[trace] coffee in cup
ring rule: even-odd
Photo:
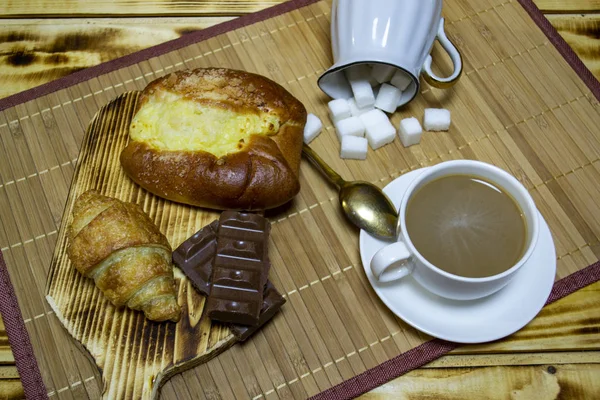
[[[501,186],[480,177],[464,174],[443,176],[427,183],[415,192],[408,201],[406,216],[406,226],[407,232],[416,250],[429,262],[442,270],[455,275],[471,278],[479,278],[499,274],[511,268],[523,255],[527,241],[527,228],[523,213],[516,201]]]
[[[397,241],[381,248],[370,261],[371,273],[382,284],[412,275],[417,282],[430,291],[444,297],[457,300],[467,300],[479,298],[492,294],[508,284],[531,255],[537,242],[538,230],[538,212],[530,195],[517,179],[497,167],[479,161],[458,160],[441,163],[427,169],[410,184],[400,204],[397,231]]]

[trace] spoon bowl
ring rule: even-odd
[[[360,181],[346,181],[322,160],[308,145],[303,144],[303,154],[339,189],[339,200],[343,211],[348,219],[356,226],[374,236],[384,239],[391,240],[396,237],[396,229],[398,218],[397,210],[393,204],[380,188],[368,182]]]
[[[395,237],[398,217],[396,210],[391,202],[379,188],[371,183],[359,181],[348,182],[340,188],[339,195],[340,203],[344,212],[350,221],[355,225],[375,236],[388,239]]]

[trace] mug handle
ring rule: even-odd
[[[454,85],[460,77],[463,69],[461,55],[459,51],[447,37],[444,30],[444,18],[441,17],[436,38],[440,43],[444,49],[449,55],[453,63],[454,71],[449,77],[443,78],[438,77],[431,69],[432,59],[431,55],[428,55],[423,65],[423,73],[425,81],[432,86],[441,89],[445,89]]]
[[[414,265],[410,260],[411,255],[408,249],[404,243],[400,241],[390,244],[378,250],[371,260],[370,265],[371,270],[376,279],[380,282],[391,282],[403,278],[412,273]],[[383,273],[393,266],[399,266],[394,271],[386,274]]]

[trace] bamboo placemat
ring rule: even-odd
[[[282,84],[325,122],[324,132],[312,144],[315,150],[347,179],[363,179],[383,186],[407,171],[451,159],[478,159],[500,166],[515,175],[531,192],[555,239],[558,262],[557,278],[564,278],[599,260],[600,211],[598,206],[600,146],[598,100],[516,1],[494,0],[445,1],[444,8],[448,35],[464,53],[465,73],[455,88],[443,92],[423,86],[421,95],[392,118],[395,124],[404,117],[422,115],[425,107],[443,107],[452,110],[453,125],[449,133],[425,133],[420,145],[404,149],[398,141],[369,154],[366,162],[339,159],[339,146],[325,108],[328,98],[319,91],[315,80],[331,63],[329,40],[330,1],[298,1],[190,36],[115,62],[87,70],[51,85],[1,103],[5,108],[0,114],[0,220],[0,244],[48,394],[58,398],[98,398],[103,390],[97,372],[59,323],[44,299],[46,279],[85,128],[98,109],[123,92],[142,89],[148,82],[173,70],[206,66],[230,67],[260,73]],[[162,398],[306,398],[392,360],[431,339],[393,316],[375,296],[364,275],[358,249],[358,231],[345,221],[338,207],[336,193],[314,169],[304,161],[301,168],[302,190],[290,205],[268,215],[272,222],[271,259],[273,266],[270,278],[289,300],[277,317],[245,345],[237,345],[211,361],[172,378],[163,388]],[[435,341],[420,350],[437,346],[426,354],[437,356],[454,346]],[[587,270],[571,277],[578,287],[596,278]],[[433,55],[442,71],[451,69],[448,61],[436,46]]]

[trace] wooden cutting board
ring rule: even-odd
[[[178,302],[182,307],[182,319],[177,323],[158,323],[147,320],[142,313],[125,308],[115,309],[89,279],[85,278],[72,267],[66,253],[67,244],[66,233],[75,199],[87,189],[96,189],[106,195],[140,204],[165,234],[174,248],[203,226],[218,217],[217,213],[172,203],[155,197],[135,185],[121,170],[118,158],[127,141],[129,124],[134,113],[139,92],[126,92],[100,109],[88,126],[66,205],[46,287],[46,299],[66,329],[85,350],[98,367],[103,379],[103,399],[157,399],[160,386],[172,375],[208,360],[235,343],[235,338],[224,325],[213,324],[209,318],[202,318],[205,298],[196,292],[188,280],[178,268],[174,268],[178,292]]]

